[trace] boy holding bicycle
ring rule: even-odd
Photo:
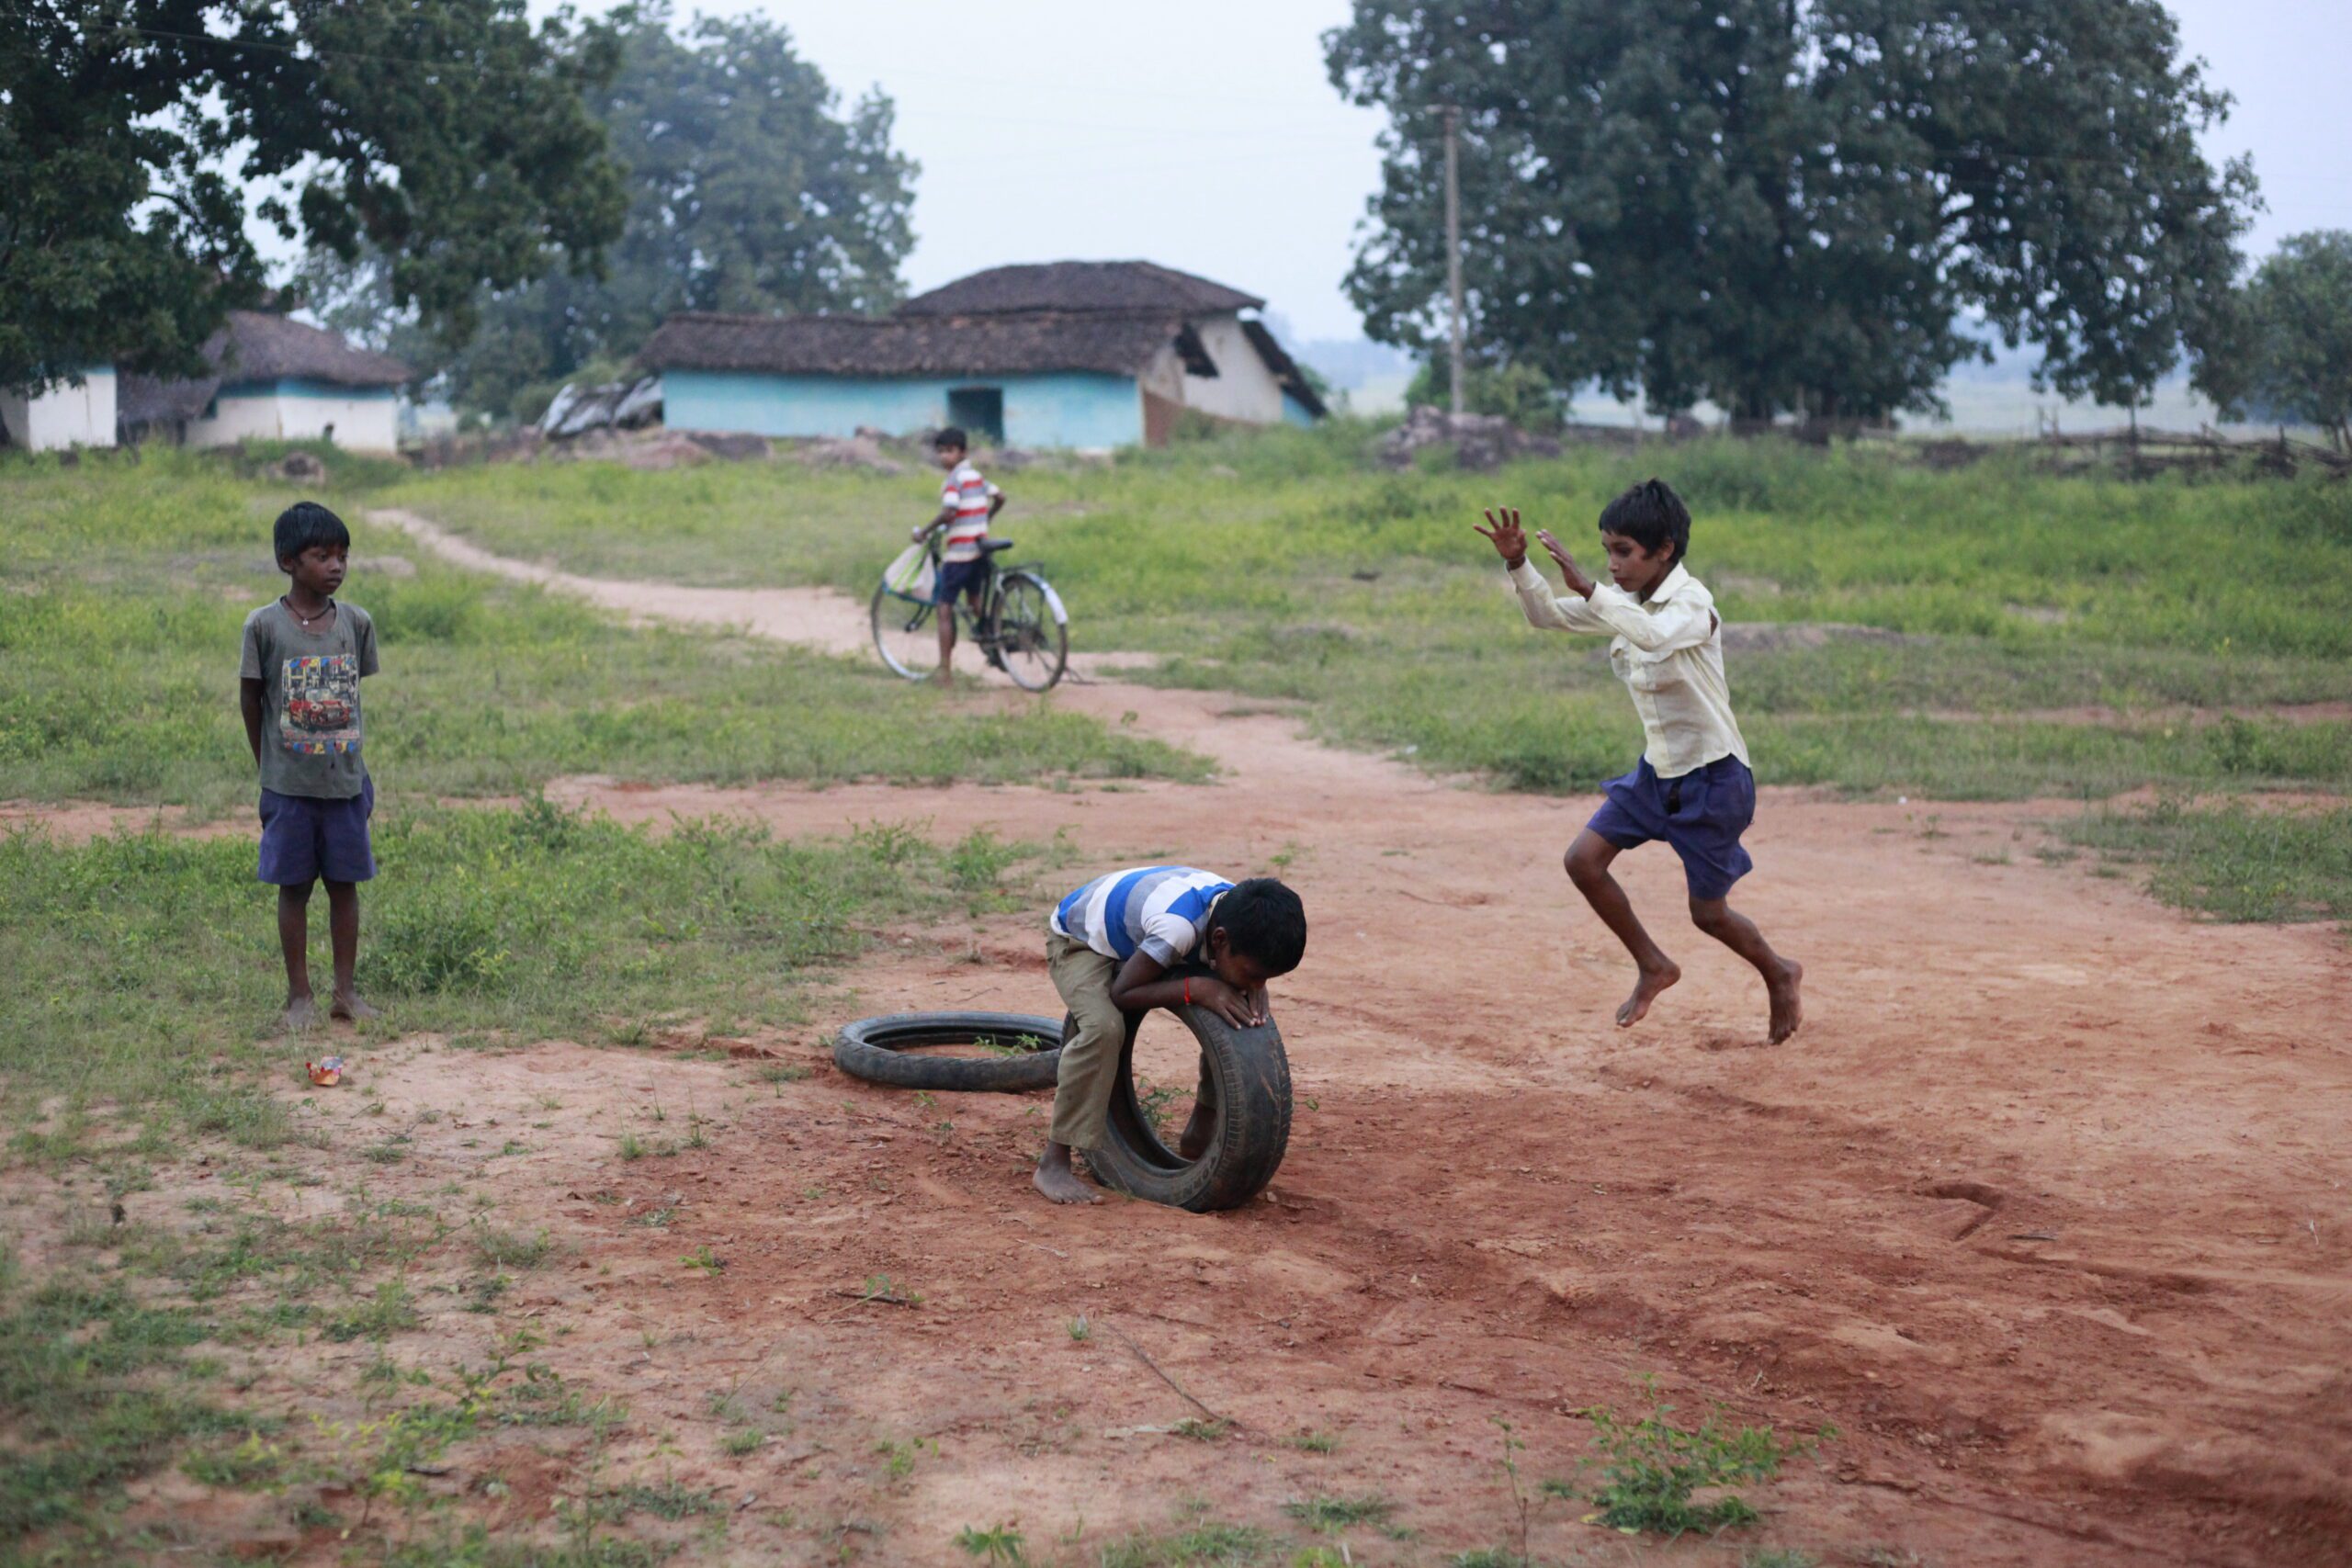
[[[949,425],[933,437],[934,457],[945,473],[939,513],[927,525],[913,531],[918,543],[934,529],[944,529],[940,567],[935,580],[933,601],[938,610],[937,622],[940,659],[937,681],[943,685],[952,684],[952,655],[956,640],[955,598],[961,592],[977,613],[988,576],[984,547],[989,522],[1006,503],[1005,496],[967,460],[968,440],[963,429]]]

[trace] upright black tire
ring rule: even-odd
[[[1055,1087],[1063,1029],[1051,1018],[1002,1012],[909,1012],[861,1020],[845,1026],[835,1039],[834,1060],[842,1072],[867,1081],[896,1087],[948,1091],[1018,1092]],[[986,1038],[1009,1046],[1024,1037],[1047,1043],[1045,1048],[1015,1055],[984,1057],[940,1057],[908,1054],[919,1047],[970,1043]]]
[[[1129,1015],[1120,1067],[1110,1107],[1105,1145],[1086,1156],[1102,1183],[1134,1197],[1197,1212],[1234,1209],[1254,1198],[1271,1182],[1284,1156],[1292,1114],[1292,1090],[1286,1055],[1275,1024],[1238,1030],[1205,1007],[1187,1006],[1169,1010],[1186,1025],[1202,1046],[1219,1110],[1214,1139],[1201,1158],[1188,1163],[1160,1142],[1136,1095],[1133,1072],[1134,1045],[1143,1014]]]

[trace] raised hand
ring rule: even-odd
[[[1589,597],[1598,583],[1579,570],[1567,551],[1548,530],[1538,530],[1537,539],[1561,570],[1569,590],[1582,597]]]
[[[1489,526],[1482,528],[1474,524],[1474,531],[1485,537],[1492,544],[1507,566],[1515,569],[1525,561],[1527,550],[1526,539],[1518,508],[1486,509],[1484,514]]]

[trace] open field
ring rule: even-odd
[[[2325,606],[2341,594],[2341,532],[2324,513],[2305,577],[2273,593],[2251,650],[2168,637],[2150,584],[2066,622],[1929,629],[1928,569],[1892,559],[1784,616],[1759,590],[1734,619],[1875,624],[1944,642],[1758,649],[1733,662],[1741,699],[1777,680],[1809,702],[1835,791],[1767,788],[1743,905],[1809,970],[1805,1031],[1768,1048],[1753,976],[1682,926],[1671,857],[1620,863],[1688,976],[1634,1032],[1609,1026],[1625,964],[1558,874],[1557,852],[1589,807],[1556,716],[1631,756],[1630,726],[1569,648],[1522,633],[1487,570],[1427,553],[1326,595],[1358,617],[1319,661],[1294,653],[1250,696],[1098,680],[1039,704],[996,687],[940,700],[821,659],[692,627],[625,629],[564,598],[443,567],[386,526],[363,544],[480,609],[582,619],[581,660],[668,641],[820,693],[818,708],[749,707],[732,771],[648,745],[621,771],[535,740],[497,786],[453,745],[418,796],[547,788],[544,803],[388,801],[361,974],[394,1008],[384,1026],[334,1039],[356,1071],[331,1093],[301,1083],[302,1043],[257,1039],[277,978],[246,837],[212,827],[82,840],[103,815],[20,806],[62,831],[4,847],[7,1249],[0,1254],[0,1561],[628,1564],[698,1562],[1430,1563],[1938,1564],[2335,1563],[2352,1529],[2346,1323],[2349,954],[2338,714],[2262,711],[2346,698]],[[1290,1156],[1264,1202],[1207,1218],[1130,1204],[1048,1212],[1025,1187],[1047,1098],[910,1096],[841,1078],[821,1048],[835,1020],[910,1007],[1050,1008],[1036,929],[1044,900],[1102,864],[1170,855],[1293,879],[1311,911],[1307,965],[1275,989],[1300,1098]],[[1711,1411],[1802,1448],[1743,1494],[1764,1517],[1720,1538],[1631,1538],[1597,1526],[1590,1405],[1646,1411],[1644,1375],[1691,1428]],[[1319,568],[1279,554],[1294,530],[1202,520],[1260,542],[1281,600],[1242,584],[1156,596],[1074,545],[1042,550],[1097,651],[1117,646],[1086,595],[1136,606],[1135,648],[1204,656],[1153,678],[1251,686],[1227,652],[1305,619]],[[1478,724],[1410,762],[1486,766],[1498,788],[1310,739],[1378,717],[1380,637],[1418,668],[1473,670],[1497,694],[1535,671],[1527,777],[1471,755]],[[365,495],[503,540],[437,491],[612,482],[616,513],[671,507],[681,478],[798,493],[782,468],[660,476],[546,469],[410,481]],[[2258,556],[2282,512],[2242,510],[2254,487],[2141,502],[2228,514],[2144,519],[2150,550]],[[2122,733],[2110,775],[2037,800],[2001,737],[2048,728],[2068,748]],[[1939,801],[1904,762],[1872,778],[1849,754],[1911,723],[1984,750]],[[113,603],[87,508],[14,581]],[[1905,703],[1822,697],[1826,659],[1926,648]],[[1255,458],[1244,447],[1006,483],[1185,486]],[[218,806],[244,785],[45,784],[36,757],[1,795]],[[813,596],[751,620],[822,647],[854,637],[863,604]],[[991,771],[990,733],[1053,760],[1048,787],[897,782]],[[860,714],[931,740],[932,771],[859,762]],[[591,508],[578,555],[545,539],[518,552],[614,578]],[[385,714],[425,641],[386,617]],[[700,614],[658,584],[613,582],[605,604]],[[159,703],[126,658],[105,677],[141,722]],[[618,700],[603,662],[548,709]],[[415,711],[473,712],[455,674]],[[720,701],[707,671],[681,676],[676,705]],[[1388,580],[1417,571],[1464,627]],[[219,480],[250,516],[271,499]]]
[[[1760,773],[1774,781],[1946,798],[2100,797],[2154,783],[2197,787],[2346,787],[2352,778],[2352,489],[2339,483],[2203,484],[2054,478],[1996,462],[1949,474],[1851,456],[1711,440],[1627,454],[1590,449],[1482,477],[1431,468],[1390,474],[1369,467],[1360,427],[1217,441],[1096,465],[999,472],[1014,502],[999,525],[1046,568],[1071,607],[1078,647],[1154,650],[1170,660],[1154,680],[1308,701],[1318,733],[1352,744],[1404,750],[1431,768],[1479,770],[1518,789],[1583,790],[1621,771],[1639,732],[1600,651],[1525,633],[1471,524],[1481,506],[1515,502],[1577,547],[1603,502],[1628,480],[1657,471],[1686,492],[1697,518],[1691,563],[1736,625],[1734,686]],[[928,479],[775,464],[637,475],[597,463],[458,470],[396,488],[391,498],[509,556],[560,558],[571,571],[710,585],[829,584],[863,597],[908,523],[927,516]]]
[[[1023,720],[957,711],[879,672],[737,637],[651,626],[627,630],[575,602],[448,570],[367,523],[351,491],[329,494],[355,529],[355,565],[346,595],[374,615],[386,654],[384,676],[368,689],[372,766],[407,798],[516,794],[570,772],[659,780],[888,777],[905,781],[1198,774],[1198,765],[1150,741],[1057,715]],[[244,615],[284,588],[268,553],[270,520],[295,494],[288,486],[241,482],[221,463],[168,452],[70,467],[22,461],[0,469],[7,518],[0,563],[0,801],[26,797],[250,809],[253,771],[235,703],[238,637]]]

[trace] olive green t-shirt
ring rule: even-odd
[[[240,677],[265,682],[259,776],[262,788],[282,795],[345,800],[362,794],[368,775],[362,754],[361,679],[379,671],[376,638],[371,619],[358,607],[336,601],[331,623],[306,630],[279,600],[251,613],[244,624]]]

